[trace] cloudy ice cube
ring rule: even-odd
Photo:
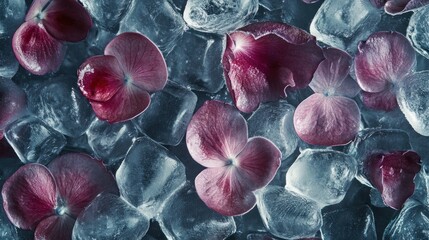
[[[133,2],[130,9],[121,22],[119,33],[128,32],[139,32],[143,34],[153,41],[161,50],[164,53],[168,53],[175,46],[175,42],[178,37],[182,35],[186,28],[186,25],[182,18],[169,1],[163,0],[139,0]]]
[[[131,146],[134,139],[138,137],[139,132],[135,125],[130,121],[112,124],[105,121],[102,121],[97,118],[95,118],[87,130],[86,134],[88,138],[88,143],[91,148],[96,156],[104,161],[106,164],[110,165],[114,164],[123,159],[128,150]]]
[[[348,51],[350,54],[356,52],[359,41],[364,40],[375,30],[381,18],[381,12],[372,6],[368,0],[350,0],[346,1],[342,0],[325,0],[310,25],[310,33],[315,36],[320,41],[333,47],[339,48]]]
[[[18,70],[19,65],[13,52],[12,47],[12,37],[7,37],[1,38],[0,36],[0,77],[8,78],[12,78],[16,73]]]
[[[380,191],[374,188],[371,188],[370,192],[370,196],[371,204],[376,207],[387,207],[384,203]]]
[[[217,92],[223,87],[225,83],[221,61],[225,43],[225,38],[220,36],[212,35],[202,35],[188,31],[184,33],[183,37],[178,40],[177,44],[172,51],[167,55],[166,60],[170,79],[184,86],[195,90],[213,93]]]
[[[46,164],[59,155],[60,152],[66,144],[66,140],[64,136],[50,127],[40,120],[32,116],[28,116],[17,120],[9,125],[5,130],[5,136],[10,145],[12,146],[20,160],[24,163],[37,163]]]
[[[184,10],[183,17],[185,21],[190,27],[202,32],[217,33],[222,34],[236,29],[246,24],[248,20],[252,19],[258,10],[258,0],[188,0]]]
[[[248,120],[249,134],[250,137],[257,136],[263,136],[270,140],[279,148],[282,153],[282,158],[285,159],[293,153],[297,147],[298,143],[298,138],[293,127],[293,116],[295,109],[294,107],[286,102],[287,101],[280,101],[261,104],[260,106],[251,116]]]
[[[424,7],[419,9],[415,10],[409,22],[407,30],[407,37],[410,41],[417,52],[429,59],[429,7]]]
[[[20,238],[18,238],[17,229],[12,224],[4,212],[3,208],[1,208],[0,211],[0,239],[5,240],[15,240]]]
[[[265,226],[269,232],[275,236],[282,238],[293,239],[298,238],[313,237],[322,225],[322,216],[318,204],[311,200],[298,196],[279,186],[269,185],[263,189],[262,189],[257,192],[257,206]]]
[[[159,217],[160,227],[168,239],[184,239],[188,240],[215,239],[225,239],[236,232],[236,226],[233,218],[221,215],[208,208],[200,199],[195,190],[188,184],[186,184],[173,194],[167,201]]]
[[[294,192],[304,197],[311,199],[324,206],[339,203],[344,198],[351,183],[357,172],[357,164],[354,158],[341,152],[330,150],[316,150],[308,149],[303,151],[291,166],[287,172],[286,177],[286,189]]]
[[[283,0],[259,0],[259,4],[265,8],[270,11],[278,10],[282,8],[285,3],[285,1]]]
[[[109,193],[101,193],[92,201],[90,205],[85,208],[79,215],[73,229],[72,239],[75,240],[101,239],[106,240],[133,239],[140,239],[145,235],[149,228],[149,221],[145,215],[139,211],[133,206],[120,197]]]
[[[15,31],[24,20],[24,17],[27,9],[25,0],[0,0],[0,38],[7,37],[11,37]]]
[[[169,196],[186,181],[185,168],[183,164],[172,154],[165,148],[147,137],[143,137],[135,140],[122,163],[116,173],[117,182],[120,190],[121,196],[133,205],[138,208],[150,218],[154,218],[160,210],[162,205]]]
[[[97,1],[91,0],[80,0],[84,6],[92,16],[98,25],[105,29],[115,31],[119,27],[119,23],[126,13],[128,9],[131,4],[132,0],[95,0]]]
[[[42,82],[36,87],[30,88],[27,92],[29,99],[29,108],[35,115],[57,131],[65,135],[72,137],[77,137],[83,135],[94,117],[92,109],[88,101],[81,93],[76,84],[76,77],[65,77],[59,77]]]
[[[375,240],[377,239],[375,225],[374,216],[372,211],[369,206],[365,205],[364,206],[360,206],[341,209],[328,212],[323,214],[323,225],[321,229],[323,238],[325,240],[348,239],[356,239]]]
[[[86,40],[88,43],[88,52],[90,52],[92,56],[93,55],[104,55],[104,50],[107,44],[116,37],[116,34],[109,31],[104,30],[100,28],[92,28]]]
[[[429,86],[428,82],[429,78],[429,71],[424,71],[409,75],[409,76],[402,80],[397,93],[397,100],[400,108],[403,113],[410,124],[416,132],[424,136],[429,136]]]
[[[169,145],[178,145],[185,134],[187,126],[190,121],[196,105],[197,100],[197,96],[191,91],[175,84],[170,82],[163,90],[155,93],[151,97],[151,102],[147,110],[135,119],[133,121],[142,132],[154,140],[162,144]]]

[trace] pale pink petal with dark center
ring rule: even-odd
[[[328,146],[344,145],[353,140],[359,129],[360,116],[360,112],[359,108],[355,102],[348,98],[339,96],[327,97],[321,94],[315,93],[300,103],[296,109],[294,116],[294,127],[299,137],[304,141],[310,144]]]
[[[221,167],[226,165],[242,151],[247,142],[247,124],[245,120],[237,110],[231,105],[218,101],[206,101],[200,109],[195,114],[192,118],[188,126],[186,136],[186,142],[190,155],[200,164],[206,167]]]
[[[66,213],[75,218],[76,218],[83,209],[101,192],[108,192],[116,194],[120,194],[113,175],[108,171],[101,161],[93,158],[88,155],[80,153],[67,153],[53,160],[48,166],[48,167],[56,181],[61,199],[64,204]]]
[[[52,216],[45,219],[40,222],[37,227],[35,231],[34,238],[36,240],[72,240],[72,233],[75,220],[69,216],[65,215],[57,216]]]
[[[402,80],[405,76],[413,71],[416,64],[416,55],[414,50],[408,40],[401,34],[397,32],[378,32],[373,34],[365,41],[360,43],[358,47],[358,52],[355,58],[355,70],[358,84],[365,92],[380,92],[386,89],[390,83],[396,84]]]
[[[57,189],[53,177],[49,171],[45,166],[38,164],[30,163],[19,168],[5,183],[2,190],[3,204],[6,214],[11,222],[16,226],[23,229],[34,229],[40,221],[54,214],[54,210],[56,206],[57,194]]]
[[[371,109],[387,111],[391,111],[397,108],[398,106],[397,100],[396,98],[396,94],[393,89],[394,88],[389,87],[391,88],[387,88],[383,91],[375,93],[371,93],[363,91],[362,92],[362,98],[363,104],[367,107]]]

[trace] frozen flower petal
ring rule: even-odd
[[[62,216],[54,215],[56,216],[51,216],[45,219],[39,223],[35,231],[34,238],[36,240],[52,240],[56,239],[60,240],[71,240],[72,232],[75,220],[67,215],[60,215]]]
[[[397,108],[398,106],[396,95],[392,88],[386,88],[386,89],[380,92],[375,93],[371,93],[363,91],[362,94],[362,99],[365,106],[372,109],[378,110],[391,111]]]

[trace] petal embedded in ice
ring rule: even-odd
[[[365,41],[360,43],[358,47],[358,52],[355,58],[355,70],[358,84],[365,92],[380,92],[384,90],[388,87],[388,83],[396,84],[402,80],[408,74],[413,71],[413,69],[416,64],[416,55],[414,50],[408,40],[401,34],[397,32],[378,32],[373,34]]]
[[[92,26],[92,20],[89,14],[86,10],[78,1],[74,0],[52,0],[47,7],[43,11],[42,18],[42,22],[46,29],[48,33],[55,38],[61,41],[76,42],[80,41],[86,38],[88,33]]]
[[[410,11],[414,9],[422,7],[428,4],[429,4],[429,0],[385,0],[386,2],[385,7],[385,11],[389,13],[394,14],[402,13]]]
[[[100,101],[106,101],[112,98],[125,83],[125,76],[123,72],[120,67],[120,65],[116,58],[112,56],[93,56],[85,61],[78,70],[78,84],[84,96],[91,100]]]
[[[74,219],[67,215],[54,215],[56,216],[51,216],[41,221],[37,226],[34,235],[34,240],[55,240],[53,239],[60,240],[72,240],[72,234],[73,228],[75,221]]]
[[[415,186],[414,182],[414,178],[421,168],[420,163],[420,156],[416,153],[412,151],[400,151],[396,152],[383,154],[373,154],[366,160],[365,171],[373,185],[381,192],[384,203],[389,206],[395,209],[400,209],[406,200],[413,194]]]
[[[360,112],[359,108],[355,102],[348,98],[339,96],[327,97],[321,94],[315,93],[300,103],[296,109],[294,116],[294,127],[299,137],[304,141],[310,144],[328,146],[344,145],[353,140],[359,129],[360,116]]]
[[[32,73],[38,75],[43,75],[50,72],[55,72],[59,67],[61,65],[64,58],[66,47],[59,41],[50,36],[42,24],[34,22],[24,22],[15,33],[12,40],[12,47],[15,55],[20,64],[27,70]]]
[[[34,229],[40,221],[54,214],[54,209],[56,205],[57,195],[57,190],[53,176],[45,166],[38,164],[31,163],[23,166],[16,171],[5,183],[2,190],[3,206],[10,221],[17,227],[25,229]]]
[[[48,167],[55,179],[57,184],[60,197],[64,204],[65,210],[70,216],[77,217],[82,210],[101,192],[108,192],[116,194],[120,194],[113,175],[107,170],[101,161],[93,158],[88,155],[80,153],[67,153],[53,160],[48,166]]]
[[[249,139],[249,140],[242,152],[237,156],[236,161],[237,172],[240,173],[235,177],[243,179],[239,182],[247,185],[246,189],[248,189],[252,191],[264,187],[272,180],[280,166],[281,160],[281,151],[269,140],[262,137],[255,137]]]
[[[15,84],[12,80],[0,77],[0,131],[3,131],[6,126],[10,123],[18,118],[21,113],[25,110],[27,103],[27,99],[25,94],[23,90]]]
[[[231,165],[229,166],[214,168],[204,169],[195,179],[195,184],[196,190],[200,198],[208,207],[221,214],[227,216],[241,215],[251,210],[256,205],[256,198],[252,191],[246,188],[247,186],[237,175],[236,168]]]
[[[198,110],[192,118],[188,126],[186,136],[186,141],[187,147],[192,158],[200,164],[206,167],[219,167],[227,165],[233,159],[242,151],[246,144],[248,139],[247,128],[247,123],[241,114],[231,105],[218,101],[206,101],[202,107]]]
[[[372,93],[362,91],[362,98],[363,104],[367,107],[371,109],[389,111],[391,111],[397,108],[398,106],[396,95],[393,88],[391,87],[380,92]]]
[[[148,38],[138,33],[126,32],[128,33],[123,33],[114,38],[106,47],[104,53],[106,55],[111,55],[116,57],[129,81],[140,88],[150,92],[154,92],[163,89],[167,81],[167,68],[166,63],[162,54],[156,45]]]

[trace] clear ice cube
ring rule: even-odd
[[[81,0],[81,2],[88,11],[96,21],[98,25],[105,29],[109,30],[114,31],[119,27],[119,23],[123,18],[132,2],[132,0],[99,0],[95,1],[91,0]]]
[[[16,73],[18,70],[19,64],[16,58],[12,49],[12,37],[7,37],[1,38],[0,36],[0,77],[8,78],[12,78]]]
[[[429,7],[424,7],[414,11],[413,15],[410,19],[409,24],[407,30],[407,37],[410,41],[417,52],[429,59]]]
[[[24,20],[24,18],[27,9],[25,0],[0,0],[0,38],[7,37],[11,37],[15,31]]]
[[[0,211],[0,239],[5,240],[15,240],[20,238],[18,238],[17,229],[12,224],[4,212],[3,208],[1,208]]]

